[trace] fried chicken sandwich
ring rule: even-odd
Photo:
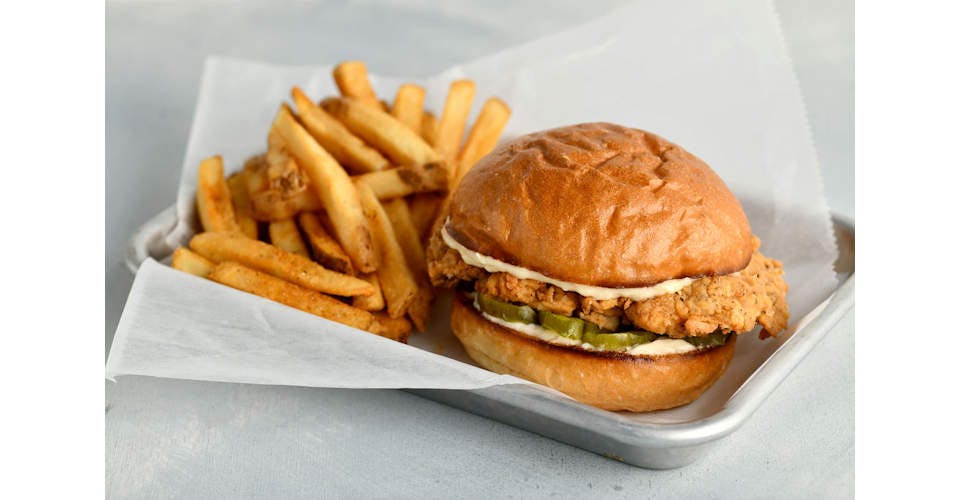
[[[652,133],[607,123],[587,123],[530,134],[501,145],[465,174],[451,197],[446,214],[436,223],[428,248],[429,272],[434,285],[456,288],[451,327],[471,358],[490,371],[511,374],[557,389],[582,402],[610,410],[642,412],[680,406],[695,400],[723,374],[732,358],[737,335],[759,329],[761,338],[778,335],[787,325],[788,311],[781,263],[762,254],[739,201],[707,164],[682,148]]]

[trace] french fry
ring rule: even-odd
[[[377,329],[381,331],[385,330],[380,321],[369,312],[358,309],[316,291],[286,281],[235,262],[228,261],[218,264],[210,273],[209,278],[219,283],[281,303],[288,306],[356,328],[367,330],[377,325]]]
[[[448,184],[448,170],[440,163],[432,163],[425,165],[405,166],[379,172],[375,172],[353,177],[355,183],[362,182],[371,187],[378,199],[385,200],[404,196],[415,193],[445,190]]]
[[[265,156],[266,168],[266,178],[270,188],[288,195],[309,190],[310,180],[294,159],[275,124],[273,124],[268,133],[268,148]]]
[[[301,236],[296,222],[291,218],[269,222],[268,231],[270,243],[279,248],[289,253],[299,255],[306,258],[310,258],[309,252]]]
[[[227,180],[228,187],[232,199],[235,217],[236,221],[241,233],[250,238],[256,239],[258,235],[258,230],[257,223],[253,216],[251,204],[244,172],[242,170],[230,176]]]
[[[184,247],[179,247],[173,252],[171,266],[174,268],[199,277],[207,277],[213,269],[215,264],[209,260],[195,253]]]
[[[411,84],[403,84],[398,89],[394,101],[392,109],[390,111],[391,115],[405,125],[412,131],[418,135],[421,135],[423,116],[423,104],[425,96],[425,89],[419,85]]]
[[[377,108],[364,105],[357,100],[346,98],[327,98],[321,103],[321,107],[340,121],[352,132],[385,154],[389,160],[398,165],[421,165],[440,161],[440,157],[424,140],[391,115]]]
[[[444,200],[444,196],[439,194],[431,193],[423,193],[412,196],[409,201],[411,218],[414,225],[421,240],[425,240],[430,233],[435,218]]]
[[[274,221],[288,219],[303,211],[313,211],[322,209],[319,199],[312,189],[307,189],[305,184],[299,189],[293,188],[293,181],[272,184],[268,178],[268,166],[265,154],[250,158],[245,165],[244,170],[253,215],[255,219],[262,221]],[[297,178],[303,173],[298,171]]]
[[[357,191],[346,172],[316,141],[295,119],[287,106],[282,105],[274,122],[287,147],[306,174],[323,207],[330,218],[336,236],[358,271],[363,272],[371,272],[377,268],[378,263],[368,222],[358,200]],[[374,109],[362,105],[358,108]]]
[[[198,168],[196,203],[200,221],[204,231],[221,231],[240,232],[236,221],[228,186],[224,178],[222,158],[218,155],[203,160]]]
[[[338,65],[333,71],[333,76],[340,93],[345,97],[354,98],[365,104],[381,109],[381,105],[371,84],[369,78],[365,64],[361,61],[346,61]]]
[[[475,85],[472,80],[462,79],[451,83],[446,99],[445,106],[439,121],[439,127],[434,145],[435,149],[440,156],[451,162],[455,159],[459,150],[475,93]]]
[[[417,292],[407,311],[407,315],[416,327],[419,332],[425,332],[429,324],[431,316],[432,305],[436,297],[435,291],[429,281],[418,280],[418,287]]]
[[[317,291],[346,297],[371,294],[374,290],[371,284],[358,278],[329,270],[303,256],[287,252],[277,247],[257,240],[253,240],[231,233],[202,233],[192,237],[189,248],[213,262],[234,261],[246,266],[288,281]]]
[[[381,313],[374,313],[375,321],[369,330],[370,331],[380,336],[404,343],[407,343],[410,334],[412,329],[410,322],[405,318],[392,318],[385,314]]]
[[[435,147],[439,128],[439,123],[434,114],[428,111],[424,111],[421,124],[421,136],[430,146]]]
[[[427,270],[425,253],[418,233],[413,223],[409,210],[405,201],[398,198],[382,204],[394,230],[398,242],[404,254],[406,261],[417,281],[418,287],[416,297],[408,309],[407,314],[419,331],[424,332],[429,321],[432,303],[435,297],[435,293],[429,279]]]
[[[390,166],[388,161],[376,150],[366,145],[361,139],[354,135],[340,122],[315,104],[297,87],[293,87],[291,93],[298,111],[298,115],[305,127],[321,146],[325,149],[340,163],[354,174],[359,174],[384,170]]]
[[[381,203],[392,227],[397,241],[412,272],[418,279],[427,275],[425,252],[416,229],[413,223],[410,212],[404,200],[398,198]]]
[[[457,158],[457,172],[452,181],[451,191],[458,185],[460,180],[478,160],[492,151],[504,129],[511,113],[510,108],[500,99],[494,97],[487,100],[484,104],[470,131],[467,139]]]
[[[298,217],[299,224],[307,238],[313,251],[314,259],[324,267],[344,274],[353,275],[354,269],[348,256],[340,245],[326,230],[321,223],[316,214],[309,212],[302,212]]]
[[[352,301],[353,306],[368,311],[378,311],[383,310],[385,306],[385,302],[382,291],[379,278],[376,272],[367,274],[361,276],[361,278],[369,282],[375,287],[375,291],[371,295],[354,297]]]
[[[415,297],[417,286],[415,278],[407,264],[402,249],[397,241],[393,228],[383,208],[371,188],[361,181],[357,185],[357,189],[364,213],[370,221],[370,225],[374,235],[375,246],[379,255],[381,264],[378,273],[387,306],[387,312],[391,318],[398,318],[404,315]]]

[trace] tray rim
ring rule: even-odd
[[[702,445],[725,437],[740,427],[824,337],[854,304],[855,268],[819,306],[822,312],[802,329],[801,338],[791,337],[754,370],[718,412],[704,418],[682,423],[657,423],[632,421],[620,414],[599,409],[526,385],[500,386],[471,390],[445,390],[452,392],[464,393],[514,406],[516,402],[532,401],[540,405],[535,412],[566,424],[581,428],[578,424],[583,421],[577,414],[591,413],[605,418],[593,421],[590,431],[613,438],[626,445],[655,448],[667,448]],[[128,239],[125,263],[131,273],[136,274],[140,264],[154,253],[171,252],[164,229],[172,228],[176,221],[175,203],[153,216],[141,225]],[[855,236],[855,218],[831,212],[831,223]],[[436,389],[404,389],[432,400],[429,393],[444,390]],[[597,426],[600,421],[604,421],[607,432]],[[524,410],[535,411],[528,405],[521,405]],[[543,405],[551,406],[558,411],[551,411]]]

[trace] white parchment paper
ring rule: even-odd
[[[457,67],[428,79],[371,75],[380,96],[391,100],[399,83],[415,80],[427,87],[427,108],[440,112],[449,81],[466,75],[478,83],[474,113],[489,95],[501,96],[514,109],[505,137],[561,125],[590,121],[609,121],[652,131],[682,145],[712,166],[742,201],[754,232],[763,240],[762,252],[783,260],[790,289],[791,330],[777,338],[759,342],[753,335],[741,336],[735,358],[726,375],[697,403],[665,413],[684,420],[722,404],[837,286],[832,266],[836,249],[804,107],[776,18],[767,1],[739,7],[719,2],[693,0],[629,7],[578,28]],[[216,381],[325,387],[472,389],[523,381],[477,368],[466,357],[448,327],[449,296],[442,298],[429,332],[412,336],[411,345],[399,344],[168,268],[150,258],[140,266],[117,330],[106,369],[108,378],[129,374]],[[238,170],[247,157],[265,150],[267,129],[280,102],[287,99],[291,86],[298,85],[314,98],[336,94],[329,65],[291,67],[211,57],[205,67],[176,203],[179,219],[174,228],[158,227],[154,247],[167,250],[186,243],[194,231],[193,199],[197,166],[202,158],[221,153],[228,170]],[[164,250],[155,250],[155,259],[165,259]]]

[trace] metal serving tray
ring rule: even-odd
[[[585,405],[534,385],[508,385],[476,390],[407,390],[414,394],[480,415],[636,466],[655,469],[677,468],[694,462],[714,444],[740,427],[772,392],[854,304],[854,285],[855,228],[852,220],[834,215],[833,222],[839,253],[834,266],[838,276],[839,286],[821,306],[821,314],[789,338],[747,378],[718,411],[704,418],[677,423],[638,422],[627,414],[606,411]],[[148,256],[161,261],[172,252],[162,239],[176,223],[175,207],[170,207],[142,226],[129,240],[126,263],[133,273]]]

